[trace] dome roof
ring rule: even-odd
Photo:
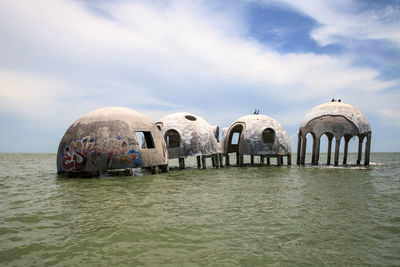
[[[277,152],[280,153],[291,153],[291,142],[289,137],[287,133],[281,124],[276,120],[268,116],[264,115],[249,115],[238,118],[229,128],[230,128],[237,123],[245,123],[245,127],[243,135],[244,141],[247,145],[249,150],[262,150],[266,148],[262,141],[261,137],[265,129],[270,128],[274,130],[276,138]],[[229,133],[225,132],[226,136]],[[223,137],[227,139],[227,136]]]
[[[204,119],[196,115],[189,113],[179,112],[181,113],[174,113],[163,117],[156,122],[158,126],[162,125],[161,130],[164,136],[168,130],[174,130],[179,133],[181,140],[181,147],[182,149],[179,153],[179,157],[192,155],[192,156],[204,154],[203,155],[219,153],[221,152],[221,147],[218,142],[219,128],[218,126],[212,126]],[[171,150],[170,158],[175,158],[174,154]]]
[[[361,113],[359,109],[349,104],[341,102],[329,102],[315,107],[307,113],[302,122],[299,128],[306,127],[307,123],[316,118],[327,115],[338,116],[342,116],[354,123],[354,124],[358,129],[360,134],[368,132],[371,132],[371,128],[369,123],[366,117]]]

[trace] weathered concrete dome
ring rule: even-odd
[[[211,126],[207,121],[200,117],[189,113],[175,113],[163,117],[156,122],[157,127],[161,130],[162,135],[165,139],[169,154],[169,159],[178,158],[184,158],[188,156],[192,156],[209,155],[221,153],[221,146],[218,139],[219,133],[219,126]]]
[[[287,155],[291,153],[291,144],[290,139],[284,128],[282,126],[278,121],[270,117],[263,115],[248,115],[238,119],[227,128],[223,128],[223,153],[225,154],[233,152],[237,152],[241,155]]]
[[[343,160],[343,164],[347,164],[347,157],[348,143],[353,136],[359,137],[359,144],[357,164],[361,162],[362,144],[365,137],[367,138],[365,161],[365,165],[369,164],[371,132],[371,127],[366,117],[355,107],[349,104],[332,100],[333,101],[318,106],[309,111],[306,115],[300,126],[298,133],[298,137],[297,160],[298,164],[305,164],[306,150],[307,141],[306,137],[309,132],[313,138],[312,157],[312,164],[318,164],[319,159],[320,141],[321,136],[326,135],[328,139],[328,143],[327,164],[330,164],[331,143],[334,136],[336,140],[335,149],[335,157],[334,164],[338,166],[339,156],[340,141],[343,137],[345,141],[345,146]]]
[[[59,173],[79,172],[96,174],[101,171],[117,169],[126,169],[140,167],[144,168],[158,166],[165,168],[168,163],[168,155],[165,143],[160,131],[150,119],[139,113],[126,108],[116,107],[109,107],[93,111],[76,120],[68,129],[64,135],[59,145],[57,156],[57,169]]]
[[[307,113],[302,122],[299,128],[302,128],[315,119],[324,117],[325,116],[337,117],[340,116],[346,119],[355,125],[358,131],[358,134],[363,134],[369,132],[371,132],[371,128],[369,123],[366,117],[361,113],[359,109],[349,104],[341,102],[329,102],[315,107]],[[340,121],[336,120],[330,120],[331,124],[336,124]]]

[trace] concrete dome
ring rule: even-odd
[[[349,104],[341,102],[329,102],[315,107],[307,113],[302,122],[300,128],[304,127],[311,121],[316,118],[328,115],[333,116],[341,116],[347,119],[353,123],[357,128],[360,134],[371,132],[371,128],[369,123],[366,117],[361,113],[359,109]]]
[[[160,132],[150,119],[143,115],[130,109],[118,107],[108,107],[93,111],[76,120],[69,128],[64,135],[59,145],[57,156],[57,169],[59,173],[72,172],[80,172],[95,173],[101,171],[116,169],[123,169],[141,167],[145,167],[164,166],[168,164],[168,156],[165,143]]]
[[[278,121],[268,116],[262,115],[247,115],[236,120],[230,127],[223,130],[224,142],[223,141],[224,149],[224,154],[232,152],[237,152],[242,155],[287,155],[291,153],[291,144],[290,139],[286,131]],[[238,144],[233,144],[233,137],[234,133],[239,133],[239,137]]]
[[[164,137],[167,144],[170,159],[175,158],[183,158],[189,156],[211,155],[214,154],[221,153],[221,147],[218,140],[219,132],[219,126],[212,126],[205,120],[199,116],[188,113],[175,113],[163,117],[156,122],[157,127],[161,130],[162,136]]]

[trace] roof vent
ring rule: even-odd
[[[188,120],[192,121],[196,121],[196,117],[190,115],[186,115],[185,118]]]

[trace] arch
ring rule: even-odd
[[[179,133],[175,130],[171,129],[167,131],[164,136],[167,147],[168,148],[175,148],[180,147],[181,142],[181,138]]]
[[[327,155],[326,164],[329,165],[331,164],[332,145],[333,137],[334,139],[334,134],[330,132],[323,132],[320,137],[321,143],[323,147],[326,146],[327,148]],[[326,138],[326,140],[324,140],[324,135]]]

